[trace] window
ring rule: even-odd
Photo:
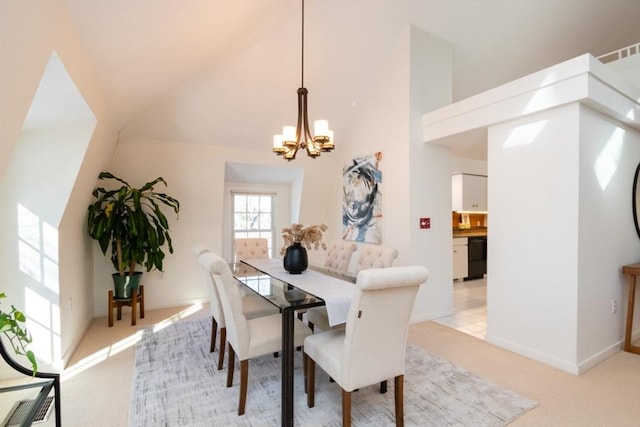
[[[233,241],[237,238],[266,238],[268,243],[268,247],[269,257],[273,256],[274,218],[274,205],[275,195],[271,194],[232,193],[233,201]]]

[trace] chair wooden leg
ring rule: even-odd
[[[212,317],[212,324],[211,337],[210,352],[214,352],[215,350],[215,343],[217,335],[217,322],[213,316]]]
[[[241,360],[240,363],[240,372],[241,376],[240,383],[240,391],[239,402],[238,415],[244,415],[245,411],[247,393],[248,373],[248,360]]]
[[[144,318],[144,286],[142,285],[139,286],[140,292],[139,298],[140,310],[140,317],[141,319]]]
[[[380,383],[380,393],[383,394],[387,392],[387,380],[385,380]]]
[[[309,357],[303,351],[303,378],[304,390],[306,394],[307,392],[307,370],[308,368],[306,359]]]
[[[307,394],[307,404],[309,408],[313,408],[315,403],[314,401],[315,383],[315,361],[310,357],[305,354],[306,358],[307,368],[307,384],[306,388]]]
[[[315,326],[312,322],[308,322],[308,325],[312,332],[314,332],[314,328]]]
[[[224,356],[226,345],[226,326],[225,328],[221,328],[220,333],[220,334],[219,354],[217,370],[222,370],[223,366]],[[229,346],[230,356],[232,351],[231,346]]]
[[[394,382],[395,402],[396,426],[399,427],[403,427],[404,425],[403,397],[403,375],[395,376]]]
[[[348,392],[342,389],[342,406],[343,418],[342,416],[343,421],[342,423],[343,427],[351,427],[351,392]]]
[[[234,369],[234,365],[235,353],[233,348],[230,344],[229,346],[228,353],[228,363],[227,382],[226,386],[231,388],[233,381]]]
[[[113,326],[113,292],[111,289],[108,293],[108,326],[111,327]]]

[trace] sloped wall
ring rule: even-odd
[[[75,160],[82,163],[73,176],[65,180],[61,205],[57,207],[53,227],[57,227],[57,244],[59,294],[57,303],[51,319],[59,335],[50,352],[52,369],[60,368],[70,356],[93,317],[93,306],[91,280],[91,253],[86,250],[88,242],[84,226],[86,211],[98,173],[110,160],[116,140],[115,132],[103,107],[99,88],[80,42],[70,22],[64,3],[60,2],[0,2],[0,55],[3,59],[3,65],[0,69],[0,115],[2,122],[0,129],[0,175],[3,185],[12,185],[7,180],[7,171],[21,139],[23,123],[50,56],[55,51],[97,120],[95,131],[85,133],[85,137],[90,138],[85,152],[74,150]],[[10,241],[3,239],[0,275],[3,284],[20,271],[15,248]],[[17,283],[22,292],[9,295],[7,303],[22,307],[26,306],[27,288]],[[40,180],[55,179],[53,170],[49,169]],[[64,167],[66,162],[62,158],[56,166]],[[17,228],[10,235],[17,236]]]

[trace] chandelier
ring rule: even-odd
[[[297,126],[284,126],[282,134],[274,135],[273,140],[273,152],[289,161],[294,159],[299,149],[305,149],[310,157],[315,158],[319,156],[322,151],[327,152],[334,149],[333,136],[333,131],[329,130],[329,126],[327,120],[316,120],[314,123],[314,135],[312,138],[309,127],[307,100],[308,91],[304,86],[304,0],[302,0],[302,70],[301,87],[297,89],[298,107],[298,113]]]

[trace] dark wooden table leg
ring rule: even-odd
[[[284,309],[282,312],[282,381],[281,407],[281,426],[288,427],[293,426],[294,403],[293,405],[294,390],[294,309]]]

